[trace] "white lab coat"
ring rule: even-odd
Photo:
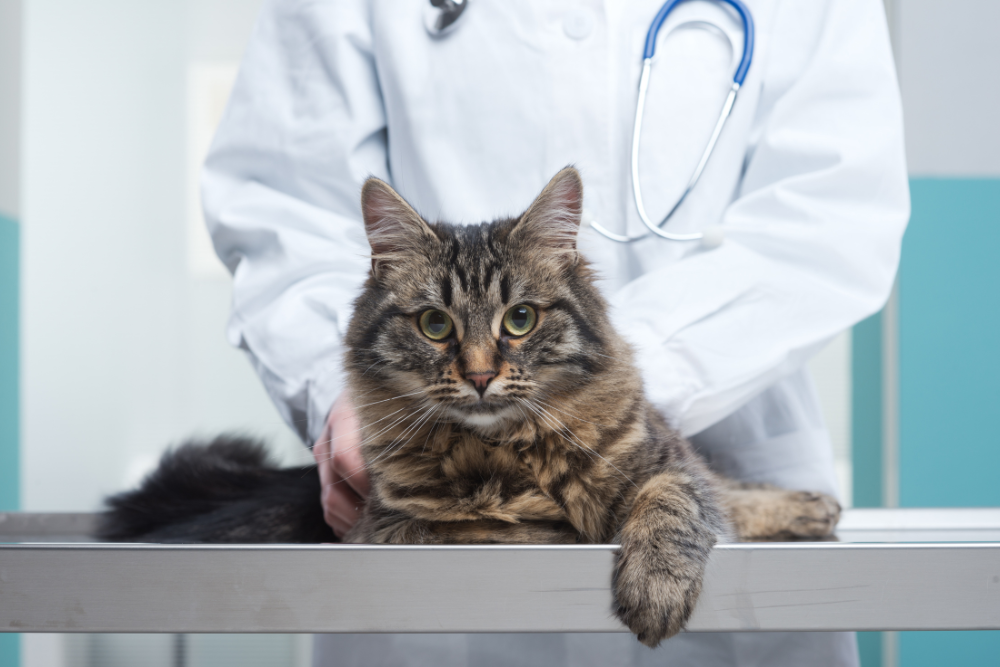
[[[265,4],[203,174],[204,204],[217,251],[234,275],[234,309],[227,333],[232,343],[245,349],[282,414],[307,442],[315,439],[342,384],[342,341],[357,290],[369,266],[359,207],[359,186],[369,174],[386,179],[426,217],[468,224],[522,211],[557,170],[572,162],[583,174],[587,215],[616,232],[643,231],[630,195],[629,146],[644,35],[662,0],[474,0],[453,35],[433,41],[422,27],[423,0],[270,0]],[[697,187],[668,225],[675,232],[722,224],[726,241],[716,249],[650,238],[628,246],[612,243],[584,226],[579,245],[601,276],[617,329],[636,346],[649,397],[721,470],[740,477],[835,492],[829,443],[803,363],[832,337],[881,307],[890,291],[909,210],[900,101],[882,3],[878,0],[748,0],[758,29],[753,64],[719,145]],[[739,23],[728,10],[711,1],[680,4],[662,30],[647,103],[641,158],[646,209],[655,217],[666,212],[682,191],[713,127],[743,42]],[[685,655],[703,665],[797,664],[793,645],[810,647],[810,664],[853,664],[852,635],[688,635],[667,643],[662,655]],[[733,48],[715,31],[692,28],[666,34],[672,25],[707,18],[730,37]]]

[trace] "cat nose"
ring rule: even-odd
[[[496,375],[496,373],[491,371],[484,372],[468,373],[464,375],[465,379],[471,382],[480,396],[481,397],[484,395],[489,383]]]

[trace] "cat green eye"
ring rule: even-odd
[[[532,330],[536,322],[536,314],[533,308],[525,304],[519,304],[509,309],[504,316],[503,321],[503,326],[510,335],[515,336],[523,336]]]
[[[420,317],[419,321],[422,332],[429,338],[433,340],[438,341],[448,337],[453,330],[453,322],[449,315],[439,310],[432,309],[424,312]]]

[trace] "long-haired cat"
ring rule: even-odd
[[[633,351],[614,328],[592,272],[576,247],[583,195],[579,174],[569,167],[556,175],[522,216],[466,227],[426,223],[387,183],[369,178],[361,193],[364,221],[372,251],[372,270],[356,305],[346,338],[348,384],[361,422],[361,449],[373,487],[361,518],[344,541],[381,544],[620,543],[613,581],[616,615],[650,647],[681,630],[695,605],[710,549],[721,539],[821,538],[833,532],[840,508],[830,496],[734,482],[715,475],[646,400]],[[253,443],[223,438],[205,446],[188,445],[168,455],[140,489],[111,498],[100,535],[111,540],[231,542],[333,541],[321,517],[317,474],[275,469]]]

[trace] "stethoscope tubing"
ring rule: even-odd
[[[717,227],[702,232],[688,233],[673,233],[663,229],[687,198],[699,181],[717,145],[751,65],[755,43],[755,28],[751,13],[742,0],[715,0],[733,8],[740,17],[744,34],[743,49],[739,63],[733,76],[733,81],[708,142],[682,194],[659,223],[653,223],[646,211],[642,195],[639,160],[643,119],[652,65],[659,33],[672,11],[685,0],[667,0],[660,8],[651,23],[646,35],[631,145],[630,163],[633,197],[638,214],[647,231],[637,236],[621,235],[606,229],[595,220],[590,220],[590,225],[595,231],[616,242],[629,243],[643,239],[651,235],[674,241],[702,241],[703,246],[712,247],[722,242],[721,228]],[[468,7],[468,0],[430,0],[429,6],[425,8],[425,25],[431,37],[440,38],[451,32]],[[720,31],[719,27],[701,20],[682,24],[700,23]]]
[[[631,176],[634,202],[640,218],[648,231],[638,236],[621,235],[606,229],[595,220],[590,221],[591,227],[604,236],[616,242],[629,243],[645,238],[651,234],[672,241],[701,241],[708,246],[714,246],[721,242],[721,234],[716,232],[709,235],[699,232],[682,234],[669,232],[662,229],[687,198],[698,182],[716,146],[727,121],[731,113],[752,61],[754,46],[754,24],[749,9],[739,0],[717,0],[733,7],[740,16],[744,31],[743,51],[740,62],[733,77],[733,83],[723,105],[711,136],[684,191],[673,206],[658,224],[653,223],[646,212],[642,196],[639,162],[642,123],[652,64],[658,33],[672,10],[684,0],[668,0],[660,9],[650,26],[646,39],[631,144]]]
[[[734,82],[742,86],[751,64],[754,48],[755,28],[749,8],[740,0],[715,0],[719,2],[730,5],[740,16],[744,32],[744,44],[741,59],[733,78]],[[668,17],[675,7],[686,0],[668,0],[662,6],[653,20],[647,33],[643,56],[644,60],[651,59],[655,54],[657,35]]]

